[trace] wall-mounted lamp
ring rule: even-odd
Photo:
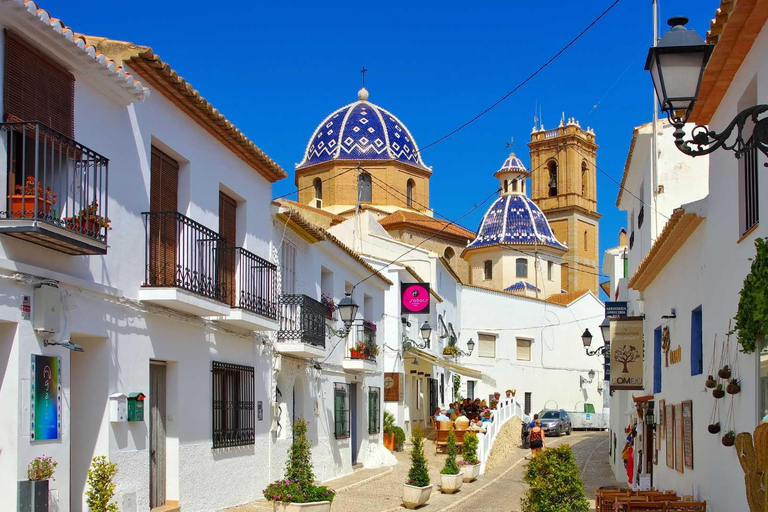
[[[662,315],[661,319],[675,319],[676,317],[676,310],[675,308],[671,308],[670,310],[670,314],[666,315]]]
[[[74,352],[84,352],[83,348],[70,340],[64,341],[52,341],[44,340],[44,346],[60,346]]]
[[[587,327],[584,332],[582,336],[583,345],[588,356],[601,355],[605,355],[608,350],[608,345],[605,345],[594,350],[595,351],[588,350],[591,345],[593,336]]]
[[[585,379],[584,377],[580,375],[580,387],[583,388],[584,384],[592,384],[593,381],[596,374],[594,370],[591,370],[588,372],[589,380]]]

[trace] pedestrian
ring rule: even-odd
[[[530,426],[530,428],[533,428],[535,426],[535,422],[539,419],[539,415],[538,414],[534,414],[533,421],[531,421]]]
[[[534,426],[530,429],[529,436],[529,443],[531,451],[531,458],[535,458],[540,451],[545,447],[544,444],[545,435],[540,425],[540,420],[536,419],[534,422]]]

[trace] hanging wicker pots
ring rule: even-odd
[[[726,391],[728,394],[733,395],[738,394],[740,391],[740,385],[738,379],[735,379],[735,378],[730,381],[726,387]]]
[[[723,379],[729,379],[731,376],[731,370],[729,365],[726,365],[718,371],[718,376]]]
[[[711,434],[717,434],[720,432],[721,428],[720,424],[718,421],[717,423],[711,424],[708,427],[708,432]]]
[[[710,389],[714,389],[716,387],[717,383],[716,379],[711,375],[709,375],[706,380],[705,383],[705,387]]]
[[[713,389],[712,394],[716,399],[720,399],[724,397],[725,395],[725,391],[723,388],[722,384],[717,384],[717,388]]]
[[[734,445],[735,441],[736,435],[734,431],[728,431],[728,432],[724,434],[721,440],[722,444],[727,447],[731,447]]]

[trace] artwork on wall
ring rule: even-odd
[[[667,467],[674,468],[674,407],[671,405],[666,405],[665,412],[666,459]]]
[[[692,401],[682,401],[683,434],[684,440],[684,451],[683,449],[684,463],[685,467],[689,469],[694,469],[693,462],[693,432]]]
[[[666,413],[665,404],[665,400],[659,400],[659,411],[660,419],[659,417],[660,440],[664,440],[666,436],[665,435],[666,430],[665,427],[665,421]]]
[[[61,435],[62,408],[61,403],[61,378],[60,374],[61,360],[57,357],[37,355],[32,355],[31,368],[30,439],[36,441],[59,439]]]
[[[675,444],[674,448],[675,462],[675,469],[680,472],[684,472],[684,455],[683,457],[684,449],[684,432],[683,423],[684,425],[682,410],[682,404],[676,404],[674,407],[675,410],[674,415],[675,419],[674,422],[675,426],[674,430]]]

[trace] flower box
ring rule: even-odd
[[[403,505],[408,509],[414,509],[426,503],[431,495],[432,488],[432,484],[422,487],[420,487],[404,484],[403,497]]]
[[[93,219],[89,219],[78,217],[65,217],[64,220],[66,228],[78,233],[91,234],[89,233],[97,234],[101,231],[101,227],[99,221]]]
[[[12,218],[35,218],[35,195],[14,195],[8,196],[10,200],[10,213]],[[52,208],[52,201],[48,200],[43,197],[37,196],[37,207],[38,217],[47,216]]]
[[[395,449],[394,433],[389,434],[385,433],[383,435],[383,441],[385,448],[386,448],[391,451],[394,451]]]
[[[350,352],[350,357],[353,359],[365,359],[365,354],[363,350],[351,349]]]
[[[461,487],[463,485],[464,479],[463,473],[461,471],[457,474],[452,475],[448,474],[441,474],[440,477],[441,488],[441,492],[447,494],[452,494],[458,491]]]
[[[323,501],[321,502],[298,503],[284,502],[273,502],[273,512],[329,512],[331,509],[331,501]]]

